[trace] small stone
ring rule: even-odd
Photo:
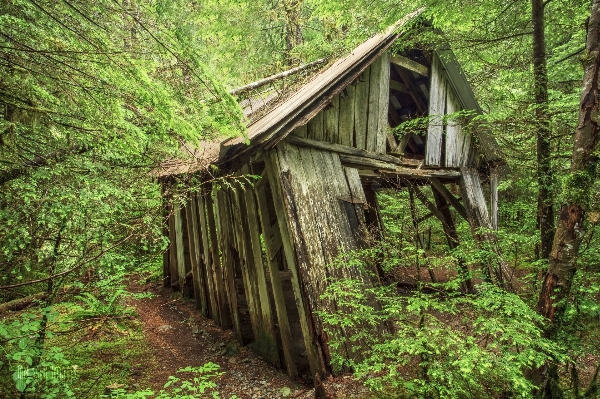
[[[279,391],[282,397],[288,397],[292,394],[292,390],[288,387],[284,387],[279,390]]]
[[[195,334],[199,334],[200,332],[200,331],[198,326],[194,326],[192,329],[192,333]]]
[[[162,325],[158,327],[157,326],[157,330],[161,332],[165,332],[169,330],[173,329],[173,327],[169,325]]]
[[[233,357],[229,359],[229,363],[233,364],[237,363],[237,359],[234,357]]]
[[[251,363],[252,359],[248,358],[244,358],[243,360],[242,358],[242,363]]]

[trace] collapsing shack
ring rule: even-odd
[[[171,243],[164,257],[165,284],[184,288],[186,276],[192,276],[194,297],[198,308],[223,328],[232,328],[240,343],[249,345],[268,362],[286,369],[290,376],[330,373],[330,345],[319,312],[330,310],[337,304],[321,298],[330,278],[348,277],[362,281],[366,288],[377,283],[377,269],[368,275],[354,267],[327,268],[340,253],[368,246],[367,232],[383,232],[375,190],[392,184],[408,187],[441,223],[452,247],[459,243],[450,206],[468,221],[479,238],[479,228],[493,229],[497,222],[497,174],[503,162],[492,139],[481,132],[468,133],[459,123],[443,117],[461,110],[480,111],[468,84],[450,50],[429,51],[414,49],[391,55],[389,47],[403,35],[395,29],[368,39],[347,56],[316,75],[286,99],[271,107],[263,98],[262,114],[248,126],[249,146],[241,139],[231,139],[221,143],[201,143],[189,164],[182,168],[181,162],[165,162],[160,176],[167,193],[175,182],[175,173],[193,174],[199,180],[197,193],[190,195],[185,206],[173,205],[165,232]],[[408,133],[397,139],[390,129],[411,118],[428,116],[428,124],[422,134]],[[217,185],[209,165],[217,165],[219,173],[237,177]],[[491,182],[491,213],[486,203],[481,181]],[[491,268],[490,277],[501,282],[504,277],[501,268]],[[457,198],[446,185],[458,184],[462,198]],[[243,183],[245,175],[261,176],[254,184]],[[434,202],[423,193],[424,188],[432,189]],[[350,348],[335,349],[351,357]],[[467,276],[463,290],[472,289]]]

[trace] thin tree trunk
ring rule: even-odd
[[[532,0],[533,49],[533,73],[534,83],[535,117],[537,128],[536,138],[537,144],[537,166],[538,194],[538,224],[541,243],[540,257],[546,260],[550,254],[554,230],[553,195],[552,185],[553,180],[550,162],[550,130],[548,112],[548,80],[546,64],[546,49],[544,25],[544,0]]]
[[[583,60],[584,68],[583,89],[580,102],[579,121],[575,131],[570,173],[565,189],[565,202],[561,207],[551,253],[549,268],[545,275],[538,302],[538,311],[552,321],[559,321],[565,309],[564,300],[569,294],[576,269],[576,262],[580,245],[584,236],[584,215],[589,203],[592,186],[597,175],[598,158],[597,153],[599,141],[598,126],[600,118],[599,83],[600,61],[600,0],[593,0],[591,16],[588,27],[586,45],[586,55]]]

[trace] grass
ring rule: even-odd
[[[141,322],[127,312],[123,315],[102,315],[81,320],[73,319],[78,307],[69,303],[54,306],[59,315],[58,319],[48,327],[53,335],[45,341],[45,350],[55,347],[59,347],[70,365],[64,366],[65,370],[61,370],[61,378],[65,379],[73,391],[77,399],[100,398],[108,385],[121,384],[135,388],[148,386],[156,363],[151,348],[147,345]],[[18,396],[12,376],[15,364],[14,360],[10,369],[8,361],[0,367],[0,397],[9,398]],[[2,320],[2,324],[7,324],[18,318],[20,314],[16,313]],[[0,348],[6,353],[14,352],[16,345],[10,346],[6,344]],[[35,394],[28,394],[26,398],[36,398]]]

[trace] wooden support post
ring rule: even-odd
[[[203,278],[205,283],[205,299],[206,303],[202,313],[206,317],[212,317],[217,325],[221,325],[220,317],[217,306],[217,301],[215,297],[214,287],[215,283],[213,261],[211,251],[211,245],[209,237],[209,229],[206,214],[206,202],[204,197],[204,193],[200,193],[195,196],[199,228],[202,251],[200,255],[200,259],[204,267],[200,270],[203,274]]]

